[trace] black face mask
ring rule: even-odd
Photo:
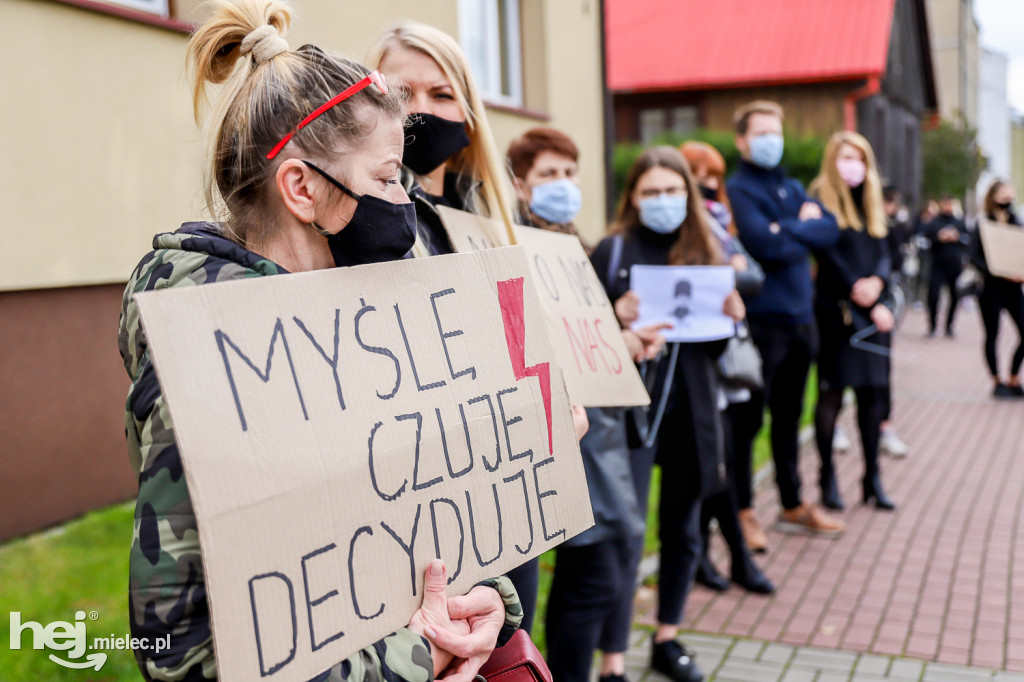
[[[398,260],[405,256],[412,248],[416,239],[416,216],[413,202],[397,204],[369,195],[358,195],[327,173],[308,161],[302,162],[346,194],[357,200],[357,207],[347,225],[337,233],[331,233],[315,223],[313,228],[326,237],[336,266],[349,266]]]
[[[718,191],[714,189],[701,185],[699,188],[700,192],[704,199],[711,201],[718,201]]]
[[[458,152],[469,145],[470,141],[466,129],[465,122],[452,121],[426,113],[410,114],[406,120],[403,164],[417,174],[424,175],[436,169]]]
[[[1010,211],[1013,206],[1013,202],[1006,202],[1004,203],[995,203],[996,207],[1004,211]]]

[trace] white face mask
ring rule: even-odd
[[[687,206],[687,195],[671,196],[664,193],[657,196],[644,199],[639,202],[639,219],[642,224],[653,231],[663,234],[675,232],[686,218]]]

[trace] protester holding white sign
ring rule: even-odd
[[[492,136],[486,110],[464,53],[456,40],[437,28],[414,21],[403,21],[382,34],[367,56],[367,63],[401,82],[408,90],[406,132],[401,182],[415,203],[419,236],[414,252],[416,256],[447,254],[460,251],[452,243],[437,212],[437,207],[447,207],[469,212],[501,222],[507,243],[516,243],[512,234],[513,194],[509,178]]]
[[[290,23],[291,7],[278,0],[233,0],[219,3],[189,42],[196,110],[202,111],[208,84],[220,84],[208,141],[207,196],[213,209],[224,215],[224,223],[187,223],[175,233],[156,236],[153,251],[142,259],[125,291],[118,344],[132,383],[125,418],[130,454],[140,482],[131,563],[130,619],[133,636],[170,638],[171,648],[157,656],[149,650],[136,652],[141,673],[149,680],[214,680],[223,664],[215,658],[208,601],[196,519],[179,452],[179,446],[134,300],[135,293],[398,259],[408,252],[415,236],[415,213],[398,181],[404,139],[402,102],[377,72],[309,45],[293,52],[282,36]],[[498,639],[514,632],[521,614],[514,591],[505,579],[493,580],[444,606],[445,572],[438,561],[423,579],[431,595],[406,627],[333,667],[322,680],[431,679],[457,657],[463,661],[452,678],[469,682]],[[267,650],[244,662],[265,677],[278,672],[294,658],[294,641],[291,654]],[[224,612],[222,627],[244,614]],[[446,607],[459,615],[450,622]],[[228,480],[210,482],[227,487]]]
[[[655,448],[662,471],[662,488],[659,510],[661,551],[657,623],[652,652],[652,667],[679,682],[703,679],[690,651],[676,640],[685,602],[703,548],[698,524],[702,498],[725,485],[722,434],[714,362],[726,346],[725,340],[670,344],[670,354],[654,371],[662,379],[652,394],[652,406],[658,405],[661,393],[668,390]],[[623,327],[636,323],[642,301],[632,286],[631,269],[636,265],[679,266],[725,266],[726,258],[712,231],[697,188],[685,160],[676,148],[656,147],[645,151],[631,167],[613,228],[614,234],[598,244],[591,259],[602,278]],[[744,306],[738,294],[732,290],[719,301],[720,311],[736,322],[744,317]],[[643,508],[646,503],[646,474],[634,475]]]
[[[630,276],[632,289],[639,301],[637,318],[632,325],[636,330],[659,322],[672,326],[664,332],[667,341],[688,343],[726,339],[735,334],[735,320],[723,312],[726,301],[735,289],[735,272],[731,265],[705,266],[632,265]]]

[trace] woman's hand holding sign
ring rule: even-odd
[[[741,297],[737,290],[733,290],[726,298],[723,305],[723,313],[737,322],[742,321],[745,317],[745,306]]]
[[[640,300],[636,293],[632,291],[628,292],[615,301],[614,307],[615,313],[620,323],[623,327],[628,328],[639,316],[639,306]]]
[[[505,606],[498,592],[490,587],[478,586],[465,595],[448,598],[446,594],[447,586],[447,575],[443,562],[436,559],[429,564],[425,575],[422,605],[414,614],[408,625],[409,629],[426,637],[430,642],[435,677],[453,682],[470,682],[494,649],[500,631],[505,621]]]

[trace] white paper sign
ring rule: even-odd
[[[1024,229],[1018,226],[982,219],[979,224],[979,232],[984,247],[987,264],[990,271],[995,276],[1015,279],[1024,278]]]
[[[632,328],[637,329],[659,323],[670,323],[672,328],[663,332],[668,342],[698,342],[716,340],[732,337],[735,333],[735,322],[722,312],[725,299],[735,287],[734,269],[729,266],[650,266],[634,265],[631,269],[631,288],[640,299],[639,316]]]

